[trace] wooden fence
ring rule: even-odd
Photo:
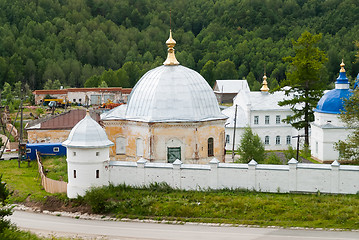
[[[37,150],[36,152],[36,156],[38,165],[38,170],[41,177],[41,183],[44,188],[46,192],[53,193],[66,193],[67,191],[67,182],[54,180],[46,177],[43,166],[41,160],[40,154]]]

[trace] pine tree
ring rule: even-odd
[[[12,208],[10,208],[6,206],[8,203],[8,199],[11,194],[11,193],[8,188],[7,189],[6,183],[2,182],[2,175],[0,175],[0,233],[1,233],[7,228],[10,226],[10,221],[4,218],[7,216],[11,215],[12,213]]]
[[[289,70],[286,74],[287,78],[280,85],[281,89],[286,86],[289,88],[284,88],[285,93],[289,98],[278,103],[280,106],[289,105],[294,114],[283,120],[288,123],[289,123],[294,127],[298,129],[304,128],[305,132],[305,144],[309,146],[309,128],[310,124],[314,119],[314,115],[313,110],[320,99],[325,85],[321,78],[320,72],[324,65],[323,65],[327,60],[326,54],[315,45],[321,40],[322,34],[313,35],[306,30],[298,39],[297,41],[293,41],[293,46],[295,53],[294,57],[290,56],[283,59],[291,63]]]

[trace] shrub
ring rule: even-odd
[[[109,208],[108,207],[108,203],[107,201],[109,198],[110,191],[108,191],[108,187],[99,187],[95,188],[92,188],[88,191],[87,191],[85,196],[84,197],[85,202],[86,202],[90,205],[93,212],[96,213],[108,213]]]
[[[43,108],[39,107],[41,108],[37,108],[36,111],[36,113],[39,117],[41,113],[42,114],[45,112]]]
[[[173,189],[168,183],[164,182],[159,183],[155,182],[156,183],[151,183],[148,187],[149,190],[153,192],[164,192],[168,193],[173,191]]]
[[[296,158],[296,150],[294,149],[293,148],[291,145],[289,145],[287,150],[285,151],[284,152],[285,157],[287,160],[288,161],[292,159],[292,158]]]
[[[306,158],[309,158],[311,155],[311,151],[309,145],[305,144],[304,143],[303,149],[301,151],[302,156]]]
[[[264,145],[260,138],[257,134],[253,133],[251,128],[250,127],[246,127],[242,136],[240,142],[238,149],[238,153],[240,154],[240,161],[244,163],[247,163],[253,159],[258,163],[262,163],[264,161],[265,157],[265,152]]]
[[[274,153],[272,153],[265,159],[264,163],[267,164],[276,164],[278,165],[283,164],[283,163],[279,157]]]

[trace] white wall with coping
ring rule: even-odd
[[[177,159],[173,164],[167,163],[152,163],[142,158],[136,162],[111,161],[109,165],[109,182],[115,185],[121,184],[125,184],[133,186],[142,186],[157,182],[157,183],[164,182],[175,188],[189,190],[233,188],[237,188],[267,192],[310,192],[315,193],[319,191],[323,193],[356,194],[359,190],[359,166],[342,166],[336,161],[331,164],[307,164],[299,163],[293,158],[288,165],[270,165],[258,164],[253,160],[248,164],[242,164],[220,163],[215,157],[208,165],[192,164],[183,164]]]

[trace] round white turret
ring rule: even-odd
[[[71,131],[67,140],[62,143],[63,146],[67,147],[67,161],[68,175],[67,196],[70,198],[74,198],[85,195],[86,191],[92,187],[109,185],[109,171],[108,167],[109,163],[109,147],[114,145],[108,138],[103,128],[87,114],[84,119],[77,123]]]

